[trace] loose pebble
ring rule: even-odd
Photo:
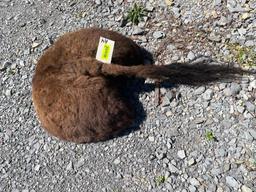
[[[184,150],[181,150],[177,152],[177,156],[181,159],[183,159],[187,156],[186,155]]]

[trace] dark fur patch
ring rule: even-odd
[[[94,64],[89,60],[80,65],[73,64],[77,60],[85,58],[95,58],[100,35],[115,41],[115,48],[112,61],[121,65],[131,66],[141,64],[143,60],[140,48],[131,40],[115,32],[93,28],[80,30],[76,32],[66,34],[57,40],[52,47],[48,49],[38,62],[33,80],[33,102],[40,121],[43,127],[51,134],[62,139],[78,143],[93,142],[104,140],[128,127],[133,123],[134,113],[132,108],[127,101],[120,93],[117,84],[125,83],[123,78],[121,80],[106,77],[100,74],[96,75],[99,71],[92,69],[88,71],[81,69],[84,64],[89,66]]]

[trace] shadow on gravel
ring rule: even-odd
[[[168,79],[160,83],[160,88],[172,89],[174,87],[180,85],[198,86],[205,85],[213,84],[217,82],[227,82],[238,81],[242,78],[244,74],[251,75],[255,75],[256,73],[255,71],[248,71],[235,67],[230,64],[223,63],[221,64],[214,61],[209,58],[203,57],[199,57],[189,63],[175,63],[167,65],[173,72]],[[145,120],[146,116],[145,110],[143,108],[142,104],[139,100],[138,95],[141,93],[154,91],[159,85],[152,83],[144,83],[144,79],[134,79],[130,78],[127,82],[126,86],[122,86],[121,90],[124,96],[127,100],[135,109],[136,119],[133,126],[127,129],[117,136],[129,135],[129,133],[139,129],[139,125]]]
[[[226,63],[219,63],[210,59],[210,58],[203,57],[199,57],[189,63],[175,63],[167,65],[169,68],[173,70],[173,71],[168,81],[174,84],[180,84],[193,86],[197,86],[213,84],[216,82],[223,82],[240,81],[243,75],[256,75],[256,71],[252,71],[244,70],[240,68],[236,67],[234,67],[234,64]]]

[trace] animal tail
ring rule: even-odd
[[[188,64],[174,63],[175,64],[156,66],[158,65],[144,65],[130,66],[126,66],[111,64],[103,64],[101,68],[101,74],[108,76],[118,76],[122,75],[135,77],[142,78],[149,78],[154,79],[167,80],[176,84],[198,85],[202,84],[206,84],[217,81],[228,81],[240,78],[245,74],[256,74],[255,72],[244,70],[240,68],[236,67],[232,67],[223,65],[215,65],[203,62],[205,63]]]
[[[100,62],[93,58],[81,58],[83,59],[76,60],[72,63],[68,62],[67,68],[64,70],[74,70],[74,65],[76,65],[76,69],[81,73],[85,73],[94,76],[94,75],[115,76],[124,76],[142,78],[146,79],[147,78],[162,80],[167,80],[172,83],[176,84],[199,85],[207,84],[218,81],[223,82],[239,79],[244,75],[255,75],[256,72],[252,70],[251,71],[228,65],[224,64],[219,64],[205,59],[188,63],[174,63],[167,65],[144,65],[126,66],[115,64],[105,64]]]
[[[109,64],[103,64],[101,72],[103,73],[101,74],[108,76],[108,75],[115,76],[128,76],[141,78],[164,79],[171,77],[170,76],[174,71],[171,69],[165,66],[147,65],[127,66],[125,66],[113,64],[107,65]]]

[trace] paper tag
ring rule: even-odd
[[[114,51],[114,46],[115,42],[106,38],[102,37],[100,37],[100,39],[97,51],[96,58],[98,60],[102,62],[110,64],[112,59],[113,49]]]

